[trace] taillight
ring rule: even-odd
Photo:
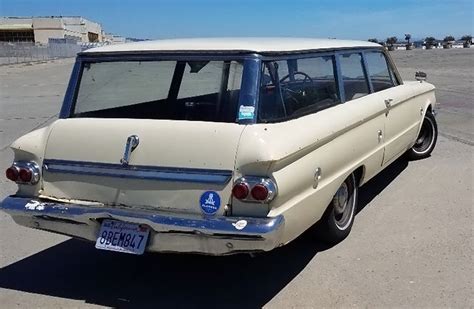
[[[19,172],[17,167],[13,166],[12,166],[8,168],[5,173],[7,178],[8,179],[15,182],[18,180],[19,176]]]
[[[40,176],[40,169],[36,163],[31,161],[16,161],[11,167],[6,170],[6,177],[10,180],[20,184],[35,184],[39,182]]]
[[[259,201],[263,201],[267,199],[268,197],[269,191],[265,185],[263,184],[257,184],[252,188],[251,193],[252,197],[256,200]]]
[[[28,168],[20,168],[19,175],[20,180],[25,183],[27,183],[31,182],[33,174],[32,170],[31,170]]]
[[[275,197],[277,192],[277,188],[274,182],[270,178],[252,177],[242,177],[237,180],[234,185],[232,192],[233,197],[244,202],[252,202],[269,203]]]
[[[249,194],[249,187],[247,183],[245,182],[239,182],[235,184],[232,190],[232,193],[234,197],[240,200],[247,198]]]

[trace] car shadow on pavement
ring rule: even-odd
[[[409,162],[403,156],[392,163],[388,166],[382,171],[370,180],[360,188],[357,213],[359,213],[378,195],[386,188],[390,185],[391,182],[397,178],[408,166]]]
[[[273,298],[302,271],[318,252],[326,250],[331,247],[316,241],[310,230],[286,246],[254,257],[244,254],[222,257],[195,255],[161,254],[149,254],[138,256],[96,250],[92,243],[71,239],[0,269],[0,287],[3,288],[70,299],[83,300],[87,303],[113,307],[215,307],[219,305],[260,308]],[[393,181],[408,165],[405,161],[398,160],[361,188],[360,197],[359,212],[377,195]]]
[[[289,283],[295,276],[299,274],[318,252],[328,249],[326,245],[319,243],[310,235],[303,235],[289,245],[265,254],[259,254],[253,257],[247,254],[218,257],[197,255],[159,254],[149,254],[138,256],[96,250],[92,243],[71,239],[5,267],[0,270],[0,287],[3,288],[64,298],[82,300],[88,303],[112,307],[154,307],[214,307],[219,304],[252,307],[262,307]]]

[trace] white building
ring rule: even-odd
[[[68,39],[83,43],[92,42],[102,42],[102,26],[98,23],[91,21],[79,16],[52,16],[48,17],[0,17],[0,41],[15,42],[34,42],[42,44],[48,43],[49,39]]]
[[[107,33],[103,35],[103,41],[112,44],[119,44],[124,43],[126,42],[126,38],[119,35],[111,34],[112,33]]]

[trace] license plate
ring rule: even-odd
[[[140,255],[143,254],[146,246],[149,234],[149,228],[143,225],[118,221],[108,220],[103,220],[101,227],[95,246],[97,249],[121,252]]]

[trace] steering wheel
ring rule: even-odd
[[[304,84],[307,80],[311,83],[313,83],[314,82],[311,77],[307,74],[303,72],[299,71],[295,71],[294,73],[293,71],[293,76],[296,75],[303,75],[304,77],[303,82]],[[283,82],[290,77],[290,74],[288,74],[281,78],[279,82],[281,83]]]
[[[292,75],[300,75],[304,76],[304,78],[301,83],[301,87],[302,86],[300,90],[295,90],[291,89],[288,87],[283,87],[282,85],[281,89],[286,93],[287,97],[293,101],[296,106],[300,105],[299,104],[299,97],[304,96],[305,96],[305,90],[304,84],[307,83],[311,84],[314,83],[313,79],[307,74],[303,72],[299,71],[295,71]],[[284,104],[285,113],[287,111],[289,111],[291,115],[293,109],[291,104],[289,105],[285,103]],[[280,84],[290,77],[290,74],[286,75],[279,80]],[[282,97],[282,101],[284,102],[285,101]],[[295,82],[299,82],[301,81],[297,81]]]

